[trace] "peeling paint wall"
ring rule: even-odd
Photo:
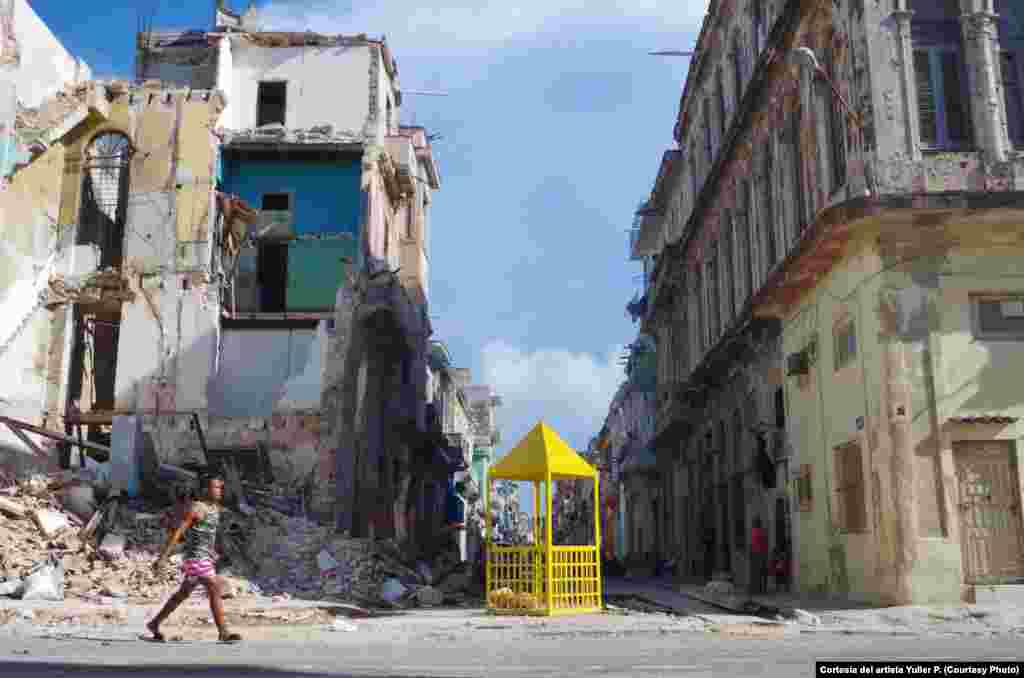
[[[971,295],[997,293],[1022,294],[1019,263],[1024,243],[974,248],[967,244],[978,239],[978,225],[967,216],[945,231],[959,237],[940,252],[927,248],[913,256],[904,245],[882,235],[880,247],[865,236],[788,318],[784,335],[786,355],[797,352],[815,338],[819,349],[810,376],[787,378],[787,394],[793,410],[791,433],[801,464],[813,465],[814,509],[799,513],[801,589],[880,602],[955,602],[961,597],[963,536],[952,446],[956,440],[1017,440],[1024,432],[1019,424],[975,427],[951,424],[950,417],[1023,417],[1024,403],[1014,377],[1024,366],[1020,340],[996,341],[978,338]],[[861,444],[868,529],[862,533],[844,534],[838,530],[835,449],[853,440]],[[844,318],[855,322],[857,353],[854,363],[837,371],[832,332]],[[904,419],[909,440],[903,450],[891,422]],[[827,557],[833,550],[845,555],[837,560]]]
[[[221,72],[217,77],[233,95],[219,123],[227,129],[247,129],[257,127],[257,91],[259,81],[287,81],[285,127],[303,129],[330,124],[337,130],[348,130],[361,133],[368,120],[369,99],[368,95],[372,46],[341,46],[324,49],[301,47],[264,47],[247,43],[245,37],[230,37],[230,72]],[[338,97],[336,88],[323,86],[325,82],[346,83],[344,96]]]
[[[890,602],[953,600],[960,595],[960,561],[950,436],[943,421],[957,399],[1013,417],[1020,408],[1008,382],[967,383],[985,361],[1011,361],[1019,343],[979,342],[964,329],[969,315],[963,302],[952,311],[941,291],[954,263],[972,257],[981,271],[989,260],[1006,278],[988,279],[989,291],[1015,291],[1019,265],[1003,248],[1019,247],[1024,158],[1009,142],[995,23],[982,1],[963,0],[951,27],[965,61],[968,145],[923,146],[914,49],[922,48],[921,24],[936,5],[925,0],[760,2],[723,0],[713,3],[688,78],[676,125],[679,153],[666,155],[641,224],[641,240],[660,242],[658,263],[648,297],[645,331],[659,339],[659,433],[678,420],[697,425],[663,444],[665,463],[692,455],[701,464],[713,485],[721,463],[704,458],[723,449],[718,432],[704,430],[711,413],[765,400],[774,384],[785,385],[787,447],[793,454],[788,480],[800,590]],[[866,532],[844,533],[840,529],[835,448],[855,442],[861,445],[870,514]],[[858,361],[835,368],[833,329],[852,319],[857,324]],[[717,531],[724,515],[736,517],[729,496],[716,490],[698,506],[714,515]],[[810,373],[782,378],[787,359],[815,345]],[[810,471],[813,502],[797,512],[801,466]],[[780,347],[771,330],[756,329],[781,318],[784,328]],[[738,548],[727,561],[736,576],[745,556]],[[956,398],[945,384],[950,378],[964,382]],[[939,330],[951,322],[948,313],[959,313],[958,330]],[[769,506],[748,501],[748,516]],[[814,60],[830,77],[814,76]],[[1020,435],[1012,426],[998,437]],[[657,239],[644,229],[662,229]],[[712,448],[700,441],[709,432]]]

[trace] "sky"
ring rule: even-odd
[[[432,203],[430,255],[430,310],[435,338],[446,342],[457,366],[471,368],[476,383],[489,383],[504,400],[497,414],[505,451],[542,418],[579,450],[599,431],[613,394],[625,377],[619,357],[638,332],[624,308],[640,285],[640,264],[628,260],[628,233],[636,206],[648,197],[663,151],[674,146],[672,131],[689,58],[648,56],[653,49],[692,49],[707,5],[707,0],[520,0],[514,3],[461,0],[368,2],[361,0],[274,1],[257,3],[267,28],[385,36],[397,61],[402,89],[444,92],[447,96],[405,96],[401,113],[403,124],[419,124],[441,137],[433,143],[443,182]],[[70,51],[90,64],[96,77],[132,77],[135,33],[149,7],[158,29],[205,28],[212,22],[214,1],[192,2],[107,0],[102,6],[61,0],[30,0],[30,4]]]

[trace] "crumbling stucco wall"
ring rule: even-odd
[[[811,465],[813,499],[808,510],[799,513],[801,589],[881,602],[953,602],[961,598],[962,542],[953,442],[960,439],[1014,440],[1022,434],[1016,423],[970,428],[950,422],[951,417],[1022,417],[1024,402],[1014,380],[1022,366],[1018,342],[978,339],[971,295],[989,292],[1020,294],[1019,259],[1023,243],[998,245],[990,236],[999,227],[984,223],[983,213],[963,213],[942,228],[918,226],[922,233],[880,235],[874,230],[848,246],[847,255],[785,321],[785,355],[802,351],[813,342],[818,346],[809,375],[786,378],[790,428],[801,465]],[[867,529],[854,533],[842,533],[837,490],[836,449],[853,441],[861,447]],[[837,367],[835,331],[846,322],[854,322],[856,355],[850,363]],[[1015,223],[1013,213],[1003,213],[1005,224]]]
[[[378,48],[371,46],[338,46],[327,49],[307,47],[268,47],[251,41],[242,34],[223,38],[230,42],[230,64],[226,59],[220,64],[231,69],[218,74],[217,81],[233,93],[220,121],[221,126],[230,129],[249,129],[257,126],[257,91],[259,81],[284,81],[288,82],[286,100],[285,127],[303,129],[330,124],[336,129],[362,133],[369,117],[371,68],[371,52]],[[346,82],[345,96],[339,98],[335,89],[322,86],[326,82]]]

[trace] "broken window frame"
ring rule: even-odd
[[[287,120],[288,82],[284,80],[262,80],[257,83],[256,110],[256,128],[271,124],[285,125]],[[279,88],[280,96],[280,102],[270,103],[267,99],[271,88]],[[273,110],[274,106],[279,106],[279,111]],[[276,116],[271,114],[280,113]]]
[[[79,208],[79,223],[76,233],[76,245],[95,244],[100,250],[100,268],[119,268],[122,262],[128,200],[131,176],[131,160],[133,148],[128,136],[118,131],[106,131],[95,136],[87,146],[81,176],[81,196]]]

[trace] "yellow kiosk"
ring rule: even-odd
[[[488,608],[496,613],[546,615],[598,612],[603,608],[600,552],[599,487],[598,471],[582,458],[542,421],[533,429],[487,473],[485,485],[485,515],[486,553],[485,582]],[[532,481],[534,490],[534,544],[525,546],[506,546],[493,543],[490,508],[490,489],[493,480]],[[561,546],[552,544],[552,482],[592,478],[594,482],[594,545]]]

